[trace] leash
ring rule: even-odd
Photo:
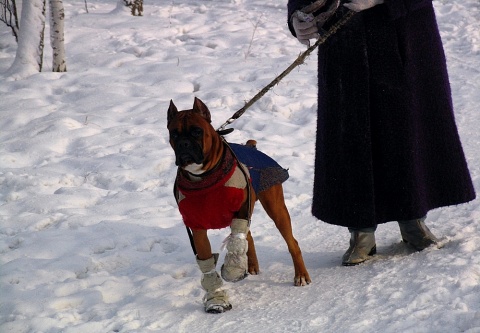
[[[225,129],[226,126],[230,124],[237,119],[250,107],[257,101],[267,93],[270,89],[276,85],[295,68],[300,65],[304,63],[305,59],[320,45],[326,42],[326,40],[334,34],[343,26],[347,23],[356,12],[349,10],[340,20],[330,27],[330,28],[326,33],[321,35],[317,41],[305,51],[299,55],[295,61],[286,69],[266,86],[261,90],[248,102],[240,109],[236,112],[223,124],[216,130],[223,135],[230,133],[234,129]]]

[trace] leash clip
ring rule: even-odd
[[[233,127],[228,129],[220,128],[215,131],[221,136],[227,135],[228,134],[234,131]]]
[[[232,117],[229,119],[216,130],[217,133],[222,136],[226,135],[234,131],[234,129],[233,128],[225,129],[226,126],[230,124],[237,118],[234,117]]]

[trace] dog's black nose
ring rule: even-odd
[[[178,148],[183,149],[187,149],[191,147],[192,147],[192,145],[190,141],[185,139],[183,140],[179,140],[176,145],[177,147]]]

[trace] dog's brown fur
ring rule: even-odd
[[[175,137],[190,132],[194,127],[197,132],[192,139],[201,147],[203,156],[200,165],[200,172],[206,172],[212,169],[219,163],[225,148],[222,139],[212,126],[210,112],[204,103],[195,97],[193,109],[178,111],[171,100],[168,112],[168,128],[170,135],[170,144],[177,154],[177,150]],[[243,205],[235,216],[249,216],[253,211],[254,202],[258,199],[268,215],[274,222],[286,242],[293,261],[295,271],[294,286],[302,286],[312,282],[305,266],[300,248],[292,233],[291,220],[284,199],[283,188],[281,184],[275,185],[256,195],[249,182],[250,189],[244,188],[244,201],[251,200],[250,205]],[[194,245],[197,252],[198,259],[203,260],[213,257],[207,230],[192,229]],[[259,273],[259,265],[252,236],[250,231],[247,236],[248,246],[248,273],[255,275]],[[176,159],[181,172],[187,173],[184,168],[189,166]],[[248,145],[256,145],[255,140],[249,140]],[[202,135],[198,135],[198,128],[201,128]],[[251,207],[251,211],[247,212],[247,207]],[[196,178],[190,174],[190,178]]]

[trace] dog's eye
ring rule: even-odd
[[[202,136],[203,132],[203,130],[201,128],[197,127],[193,127],[190,132],[191,136],[195,137],[193,138],[198,138]]]

